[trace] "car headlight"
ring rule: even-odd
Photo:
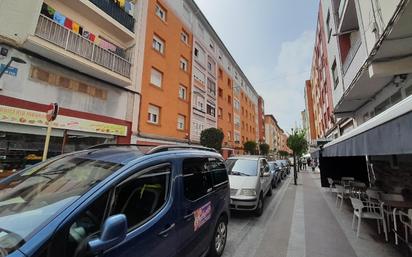
[[[244,196],[256,196],[256,192],[255,189],[241,189],[241,190],[240,194]]]

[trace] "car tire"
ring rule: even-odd
[[[257,206],[255,210],[255,214],[258,218],[259,217],[261,216],[263,212],[264,204],[263,195],[261,194],[259,198]]]
[[[272,188],[273,189],[277,187],[276,179],[273,179],[271,184]]]
[[[210,247],[209,256],[212,257],[219,257],[223,254],[226,243],[227,237],[227,227],[228,221],[226,220],[228,219],[223,216],[221,216],[218,221],[215,228],[212,240]]]

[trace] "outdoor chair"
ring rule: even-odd
[[[389,194],[381,193],[380,196],[381,201],[385,203],[385,202],[392,201],[397,201],[401,202],[405,201],[404,197],[400,194]],[[393,216],[393,209],[390,205],[386,204],[384,206],[384,213],[386,217],[386,221],[388,226],[389,231],[391,228],[391,223]],[[394,216],[399,216],[399,212],[398,212],[394,214],[396,215]]]
[[[338,204],[339,206],[339,210],[341,210],[344,199],[348,198],[347,189],[346,189],[341,185],[335,185],[336,191],[336,205],[338,208]],[[339,204],[339,200],[340,200],[340,204]]]
[[[404,211],[399,211],[400,222],[404,225],[404,234],[405,232],[404,239],[406,244],[408,244],[408,236],[410,231],[412,231],[412,209],[410,209],[409,208],[408,213],[402,212]]]
[[[343,177],[341,178],[342,184],[345,188],[351,187],[350,186],[352,181],[353,182],[355,180],[354,177]]]
[[[332,178],[327,178],[329,184],[329,188],[330,190],[328,191],[332,192],[332,188],[334,187],[334,182]]]
[[[355,216],[358,220],[357,229],[357,236],[359,239],[361,220],[364,219],[373,219],[377,220],[378,232],[378,234],[381,234],[380,223],[381,220],[382,222],[383,228],[385,235],[385,240],[388,241],[388,236],[386,224],[384,216],[383,207],[383,203],[378,204],[371,202],[366,202],[366,204],[360,200],[356,198],[351,197],[350,199],[353,207],[354,209],[352,223],[352,229],[354,229],[355,220]]]

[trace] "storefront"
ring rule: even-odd
[[[21,169],[28,165],[31,165],[41,160],[44,144],[47,124],[45,115],[46,105],[39,104],[7,97],[0,96],[0,171],[7,172]],[[50,157],[69,152],[85,149],[96,144],[109,143],[130,143],[130,132],[131,126],[130,122],[93,114],[80,112],[61,108],[58,117],[53,123],[53,127],[48,156]]]

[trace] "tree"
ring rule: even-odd
[[[291,149],[293,153],[294,165],[294,182],[296,186],[297,184],[297,174],[296,159],[301,157],[308,149],[308,143],[306,139],[306,135],[305,130],[301,129],[295,129],[297,130],[292,130],[292,135],[289,136],[287,140],[287,146]]]
[[[243,146],[244,146],[244,150],[250,154],[255,154],[257,150],[257,143],[254,141],[249,141],[245,142]]]
[[[285,158],[289,156],[289,153],[287,151],[281,150],[277,152],[279,153],[278,154],[281,158]]]
[[[265,143],[261,143],[259,146],[260,154],[263,155],[268,155],[269,153],[270,146],[269,145]]]
[[[220,151],[222,147],[222,143],[224,138],[224,134],[220,129],[214,128],[209,128],[202,131],[200,137],[200,142],[203,146],[216,149],[218,151]]]

